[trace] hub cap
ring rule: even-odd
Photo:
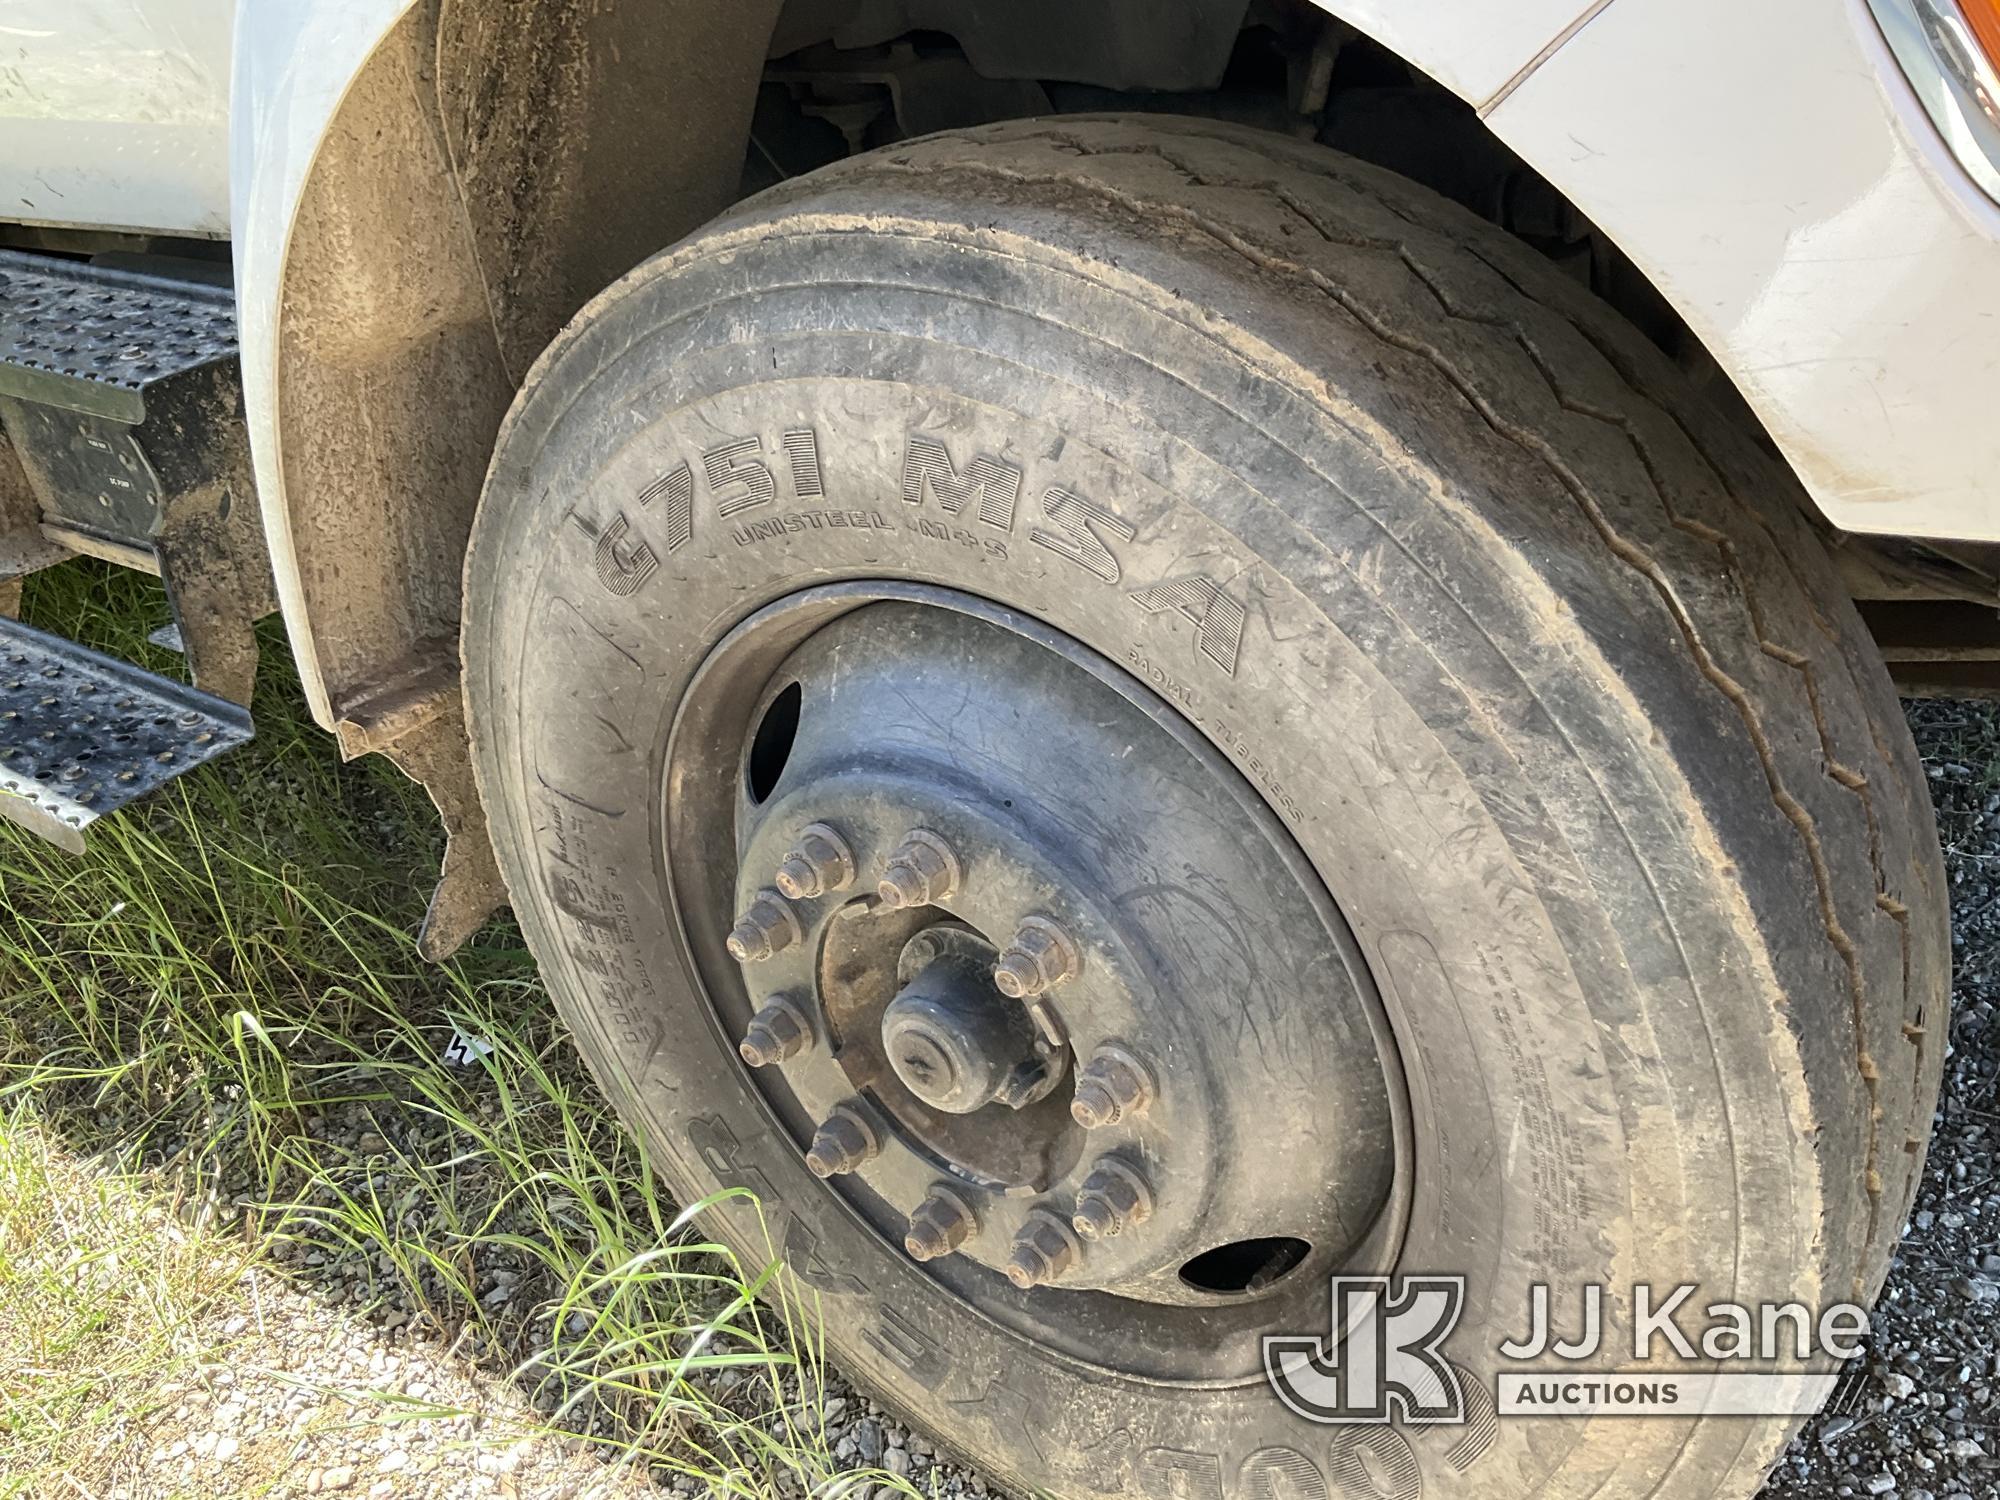
[[[1255,1367],[1250,1331],[1271,1321],[1245,1305],[1287,1295],[1324,1310],[1325,1273],[1388,1269],[1407,1204],[1399,1078],[1371,985],[1331,900],[1278,822],[1227,760],[1140,684],[1074,643],[963,595],[889,586],[816,591],[765,609],[722,642],[688,691],[669,751],[668,846],[687,938],[724,1035],[824,1186],[954,1292],[1047,1342],[1147,1373],[1209,1377]]]

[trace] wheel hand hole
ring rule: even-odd
[[[1182,1265],[1178,1274],[1183,1283],[1198,1290],[1221,1294],[1242,1293],[1264,1289],[1303,1262],[1312,1248],[1305,1240],[1283,1236],[1233,1241],[1201,1253]]]
[[[795,681],[780,691],[767,708],[753,736],[747,767],[747,793],[754,804],[761,804],[771,795],[787,764],[798,730],[802,698],[802,686]]]

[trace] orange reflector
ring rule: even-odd
[[[2000,0],[1955,0],[1965,18],[1988,62],[2000,70]]]

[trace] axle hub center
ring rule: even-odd
[[[1013,1102],[1020,1094],[1016,1071],[1037,1066],[1033,1029],[1022,1006],[1001,996],[992,979],[998,950],[974,932],[951,924],[924,930],[906,946],[898,971],[914,967],[918,971],[885,1009],[882,1024],[883,1043],[890,1065],[906,1087],[928,1105],[951,1114],[969,1114],[995,1101]]]

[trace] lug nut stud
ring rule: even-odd
[[[812,1040],[812,1027],[801,1009],[791,999],[781,996],[766,1003],[751,1020],[737,1050],[745,1062],[754,1067],[766,1067],[791,1058],[806,1048]]]
[[[979,1226],[968,1204],[955,1192],[942,1186],[934,1186],[925,1200],[910,1217],[905,1243],[906,1250],[913,1259],[924,1262],[955,1252]]]
[[[823,1178],[852,1172],[879,1153],[882,1141],[868,1118],[851,1104],[837,1105],[817,1130],[806,1155],[806,1166],[817,1176]]]
[[[1115,1236],[1127,1227],[1144,1222],[1153,1212],[1153,1196],[1149,1185],[1138,1171],[1117,1157],[1106,1156],[1095,1163],[1079,1191],[1071,1226],[1082,1239],[1094,1241]]]
[[[1037,915],[1026,917],[995,963],[992,977],[996,988],[1011,999],[1033,998],[1076,973],[1081,964],[1075,943],[1059,925],[1047,917]]]
[[[959,875],[958,859],[940,837],[924,829],[914,829],[907,833],[891,855],[877,888],[879,899],[886,908],[899,909],[935,903],[948,897],[956,887]]]
[[[1005,1274],[1014,1286],[1023,1291],[1061,1279],[1080,1262],[1082,1248],[1067,1222],[1046,1208],[1036,1208],[1030,1212],[1014,1239]]]
[[[1119,1047],[1107,1046],[1099,1049],[1079,1076],[1071,1103],[1071,1116],[1088,1130],[1111,1125],[1145,1109],[1153,1097],[1154,1089],[1150,1074],[1133,1055]]]
[[[797,916],[788,901],[775,889],[760,890],[739,917],[725,944],[731,957],[741,963],[759,962],[768,959],[803,939],[803,932]]]
[[[826,823],[814,822],[802,830],[794,846],[779,866],[774,877],[775,886],[785,897],[795,900],[812,898],[845,888],[854,879],[855,865],[850,848],[838,832]]]

